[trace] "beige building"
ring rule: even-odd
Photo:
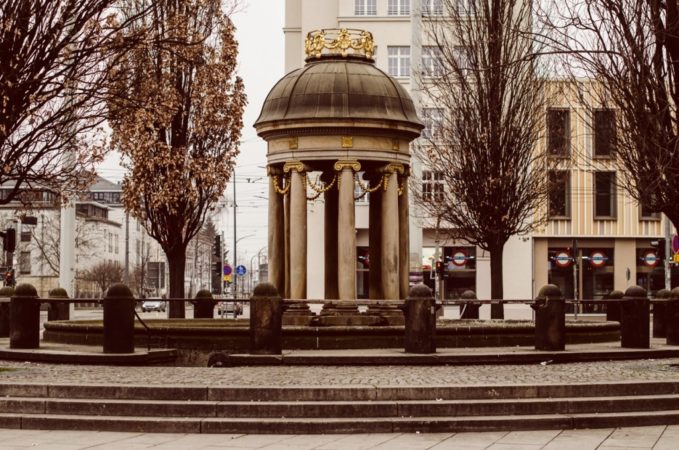
[[[616,185],[617,178],[611,159],[605,155],[605,143],[612,133],[604,125],[614,120],[615,114],[606,110],[589,111],[572,105],[565,99],[547,111],[540,111],[555,130],[559,124],[564,133],[545,137],[545,149],[562,146],[562,171],[550,175],[564,184],[560,194],[554,194],[550,202],[550,219],[545,229],[531,236],[514,237],[505,245],[503,274],[505,299],[532,299],[541,286],[550,281],[560,285],[567,297],[600,298],[612,290],[640,284],[653,290],[664,286],[662,264],[654,258],[652,242],[665,235],[665,224],[658,214],[643,210]],[[439,0],[286,0],[285,17],[285,73],[304,65],[304,40],[308,32],[322,28],[351,28],[372,31],[376,45],[375,65],[394,78],[409,91],[428,132],[433,132],[438,111],[419,96],[414,70],[429,63],[430,56],[422,45],[422,23],[432,16],[441,15],[442,8]],[[480,298],[490,298],[490,266],[488,254],[466,243],[444,240],[431,221],[421,217],[411,195],[410,242],[410,263],[411,281],[417,281],[421,272],[425,282],[430,282],[430,262],[438,249],[447,259],[445,296],[452,299],[466,289],[474,289]],[[321,199],[308,205],[308,236],[309,240],[307,290],[308,298],[323,298],[323,229],[324,205]],[[364,281],[369,270],[361,264],[368,258],[368,198],[363,198],[356,206],[357,281],[359,298],[367,294]],[[421,181],[423,191],[434,195],[442,186],[435,170],[414,159],[412,177]]]

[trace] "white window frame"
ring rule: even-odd
[[[389,0],[388,5],[388,9],[387,14],[391,16],[410,16],[410,0]]]
[[[395,77],[410,77],[411,58],[410,47],[408,46],[387,46],[388,56],[388,74]]]
[[[428,139],[434,139],[432,140],[440,139],[442,135],[442,125],[444,112],[443,108],[426,107],[422,109],[423,120],[425,127],[422,131],[422,136]]]
[[[442,63],[443,57],[442,53],[439,47],[433,46],[422,46],[422,71],[424,76],[429,77],[439,77],[443,75],[443,67]]]
[[[374,16],[377,14],[376,7],[376,0],[354,0],[354,11],[355,15],[360,16]]]
[[[426,16],[443,16],[443,0],[422,0],[422,14]]]
[[[422,197],[423,201],[433,201],[442,202],[444,199],[444,193],[443,172],[439,171],[423,170],[422,173]]]

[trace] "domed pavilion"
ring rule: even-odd
[[[352,29],[327,29],[309,33],[305,43],[306,65],[284,76],[270,91],[254,126],[268,146],[267,158],[269,182],[269,279],[285,298],[306,299],[307,271],[307,202],[323,195],[325,204],[325,299],[356,300],[356,263],[355,197],[370,193],[369,213],[370,299],[391,299],[406,298],[408,287],[408,180],[411,158],[408,144],[420,135],[423,126],[417,115],[411,98],[400,84],[375,66],[373,58],[374,45],[371,33]],[[320,183],[312,182],[311,172],[320,173]]]

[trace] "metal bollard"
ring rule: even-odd
[[[614,290],[609,293],[608,298],[610,300],[614,300],[614,302],[610,302],[606,304],[606,321],[615,321],[620,322],[620,302],[624,296],[623,292],[619,290]]]
[[[631,286],[625,291],[625,295],[621,302],[621,346],[624,348],[650,348],[650,302],[646,295],[646,290],[639,286]]]
[[[68,303],[50,303],[48,310],[48,321],[61,320],[70,320],[70,309]],[[49,298],[58,298],[69,299],[68,295],[65,289],[59,287],[51,290],[48,294]]]
[[[467,302],[462,308],[460,316],[460,319],[479,319],[479,314],[480,304],[473,302]],[[477,300],[477,296],[473,290],[467,290],[462,293],[460,298],[463,300]]]
[[[10,299],[14,292],[14,288],[9,286],[5,286],[0,288],[0,296],[8,299],[0,303],[0,337],[10,337]]]
[[[666,337],[666,303],[672,293],[666,289],[661,289],[656,292],[655,301],[652,305],[653,319],[652,336],[655,338],[661,338]]]
[[[134,314],[135,300],[131,291],[125,284],[115,284],[108,289],[104,298],[103,305],[103,349],[104,353],[134,353]]]
[[[282,324],[283,304],[277,290],[273,284],[266,282],[257,285],[254,289],[250,304],[250,353],[255,354],[276,355],[280,355],[282,351]]]
[[[201,290],[196,293],[194,304],[194,318],[197,319],[214,318],[214,307],[216,303],[213,298],[212,293],[208,290]]]
[[[670,297],[666,304],[666,341],[667,345],[679,345],[679,287],[672,289]]]
[[[565,350],[565,301],[559,287],[553,284],[549,284],[542,287],[539,292],[535,302],[531,307],[535,310],[535,349],[547,351],[561,351]]]
[[[21,284],[16,287],[13,295],[10,301],[10,349],[35,349],[39,348],[40,329],[40,302],[39,302],[36,289],[31,284]]]
[[[436,310],[435,301],[430,288],[423,284],[419,284],[412,287],[404,304],[405,326],[404,343],[405,351],[409,353],[436,353]]]

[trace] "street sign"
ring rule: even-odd
[[[569,253],[565,251],[561,251],[556,254],[555,261],[556,265],[562,268],[566,268],[570,266],[572,262],[572,261],[571,257]]]
[[[233,269],[232,268],[229,264],[225,264],[223,268],[223,274],[226,276],[230,275],[233,273]]]
[[[467,255],[464,251],[458,250],[460,251],[455,252],[452,257],[452,262],[455,266],[460,267],[465,266],[467,262]]]
[[[679,237],[678,235],[674,235],[672,239],[672,248],[674,252],[675,253],[679,253]]]
[[[658,257],[654,251],[649,251],[644,254],[643,261],[646,266],[652,267],[656,266],[659,261]]]
[[[246,267],[242,265],[238,265],[236,268],[236,274],[239,276],[244,276],[247,272],[247,271]]]
[[[599,251],[594,251],[590,256],[590,264],[594,267],[602,267],[605,265],[608,258],[607,257],[603,252]]]

